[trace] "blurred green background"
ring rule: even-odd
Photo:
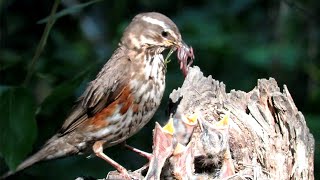
[[[124,28],[137,13],[148,11],[156,11],[166,14],[178,25],[184,40],[194,48],[196,59],[194,64],[200,67],[205,75],[210,75],[226,84],[228,91],[234,89],[249,91],[255,87],[258,78],[275,77],[280,87],[287,85],[298,108],[305,116],[308,125],[316,140],[315,165],[316,179],[320,179],[320,152],[319,148],[320,130],[319,112],[320,94],[320,65],[319,56],[320,34],[320,2],[316,0],[268,0],[199,0],[195,1],[171,0],[152,1],[146,0],[124,0],[90,1],[62,0],[57,9],[61,16],[50,29],[48,38],[42,52],[39,43],[44,31],[49,15],[55,1],[51,0],[0,0],[0,157],[0,174],[8,170],[5,161],[13,168],[29,154],[35,151],[58,130],[76,98],[80,95],[88,82],[94,78],[96,74],[116,48]],[[40,163],[10,178],[13,179],[73,179],[80,176],[103,178],[112,167],[99,158],[86,158],[86,156],[74,156],[72,157]],[[151,134],[156,120],[163,124],[166,118],[165,110],[170,92],[182,84],[183,78],[174,57],[168,68],[166,93],[161,106],[153,119],[142,131],[127,141],[127,144],[151,152]],[[126,164],[128,169],[136,169],[144,164],[147,160],[119,146],[105,150],[106,154],[113,158],[121,164]],[[38,46],[39,58],[32,60],[36,53]]]

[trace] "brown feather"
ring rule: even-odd
[[[114,71],[114,69],[122,69],[117,66],[123,67],[123,61],[127,61],[126,51],[128,50],[122,47],[119,47],[110,59],[105,65],[99,73],[96,78],[96,79],[89,83],[89,85],[86,90],[81,97],[78,103],[65,121],[60,131],[61,134],[65,134],[71,132],[84,122],[88,120],[88,114],[94,114],[98,113],[114,101],[112,98],[112,94],[116,91],[120,91],[118,89],[123,88],[118,83],[123,82],[122,78],[126,78],[124,74],[120,71]]]

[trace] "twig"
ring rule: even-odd
[[[27,86],[31,78],[35,68],[35,65],[41,54],[46,44],[50,31],[53,26],[55,22],[55,18],[53,18],[56,12],[58,6],[61,0],[55,0],[53,7],[52,7],[50,15],[49,20],[47,23],[41,38],[31,62],[25,79],[23,83],[23,86]]]

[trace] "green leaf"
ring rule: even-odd
[[[94,0],[92,1],[91,1],[84,3],[79,4],[63,10],[55,14],[52,18],[54,18],[56,21],[59,17],[60,18],[67,15],[76,13],[80,11],[82,9],[90,5],[98,2],[102,0]],[[49,17],[47,17],[45,18],[40,20],[36,23],[41,24],[46,23],[49,19]]]
[[[16,168],[16,167],[26,156],[32,149],[32,146],[35,140],[37,132],[35,117],[35,113],[36,107],[34,100],[32,96],[27,89],[23,88],[11,87],[2,87],[0,93],[0,148],[0,154],[5,160],[11,170]]]

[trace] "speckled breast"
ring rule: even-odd
[[[96,134],[99,136],[104,136],[105,143],[105,147],[109,147],[115,145],[124,141],[139,131],[142,127],[146,125],[153,116],[159,106],[164,93],[165,85],[165,75],[166,69],[164,63],[163,57],[160,53],[159,55],[154,55],[152,60],[147,60],[140,64],[141,69],[136,72],[132,72],[131,77],[132,77],[127,87],[124,88],[124,92],[121,94],[124,96],[124,100],[117,105],[115,109],[115,113],[111,116],[106,119],[109,124],[107,128],[103,129]]]

